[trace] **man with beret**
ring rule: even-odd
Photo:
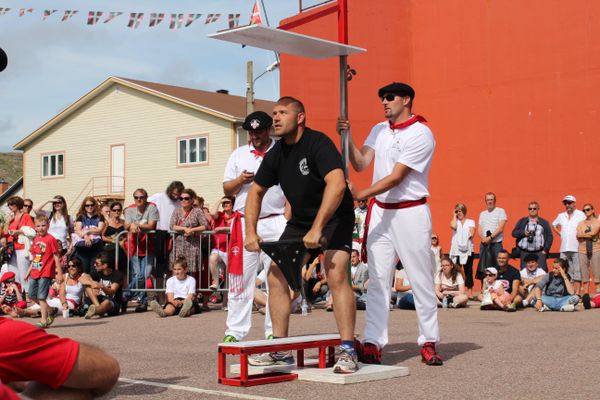
[[[275,141],[270,135],[273,119],[264,111],[256,111],[247,116],[242,126],[248,133],[249,143],[236,149],[231,155],[225,168],[223,185],[224,195],[236,197],[228,255],[229,290],[228,295],[228,312],[224,342],[233,342],[242,340],[248,333],[251,327],[251,317],[255,283],[260,263],[265,269],[270,266],[271,260],[265,253],[249,252],[242,247],[245,235],[244,220],[246,198],[254,180],[254,176],[268,151],[274,146]],[[277,184],[269,189],[265,195],[258,222],[258,231],[264,240],[269,241],[278,240],[286,225],[284,214],[286,200],[280,188]],[[268,337],[273,333],[268,305],[265,320],[265,336]]]
[[[528,206],[528,216],[519,219],[512,232],[512,236],[516,239],[516,245],[520,251],[520,269],[523,270],[526,266],[526,262],[525,258],[529,255],[534,255],[540,267],[547,272],[546,257],[549,252],[553,242],[553,236],[550,225],[547,221],[539,216],[540,204],[536,201],[531,201]]]
[[[365,333],[363,343],[357,343],[359,359],[366,363],[380,364],[382,348],[388,343],[388,326],[390,289],[389,280],[396,262],[400,258],[412,287],[419,328],[418,344],[421,348],[422,361],[428,365],[443,365],[442,359],[436,352],[435,346],[439,339],[436,296],[434,290],[434,260],[430,248],[432,230],[431,215],[427,202],[428,193],[428,176],[435,145],[435,140],[423,117],[411,113],[415,92],[408,84],[394,82],[379,89],[378,93],[386,119],[373,127],[362,148],[358,148],[349,134],[349,159],[354,169],[359,172],[364,170],[374,161],[372,186],[362,190],[353,190],[354,198],[358,200],[373,197],[366,220],[363,245],[363,260],[368,263],[369,279]],[[349,121],[340,120],[337,125],[338,131],[350,129]]]
[[[538,282],[546,275],[546,271],[539,267],[538,257],[539,256],[533,253],[528,253],[523,259],[526,266],[520,271],[521,283],[518,290],[522,300],[523,307],[531,306],[532,308],[536,302],[535,294],[533,290]]]

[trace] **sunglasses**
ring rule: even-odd
[[[182,201],[187,201],[191,200],[191,197],[184,197],[183,196],[179,197],[179,200]]]
[[[76,268],[77,266],[73,264],[69,264],[68,267],[69,268]]]
[[[95,204],[85,204],[85,207],[95,207]]]
[[[591,208],[584,208],[583,211],[587,212],[592,211],[594,210]]]
[[[438,240],[438,238],[436,237],[432,237],[431,240]]]
[[[532,210],[536,210],[539,208],[535,207],[530,207],[527,209]]]
[[[123,210],[119,208],[115,209],[113,209],[110,211],[116,212],[120,212]]]
[[[394,99],[399,95],[393,94],[387,94],[381,97],[381,101],[387,100],[389,102],[394,101]]]
[[[574,203],[571,201],[563,201],[563,205],[570,205]]]
[[[32,208],[32,205],[28,204],[24,204],[23,207],[26,208]]]
[[[53,204],[56,205],[61,205],[64,203],[61,201],[54,201]]]
[[[496,275],[490,273],[486,273],[485,276],[489,277],[494,276]]]
[[[146,198],[146,196],[133,196],[135,200],[142,200]]]

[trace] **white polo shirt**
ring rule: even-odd
[[[224,174],[224,182],[230,181],[237,178],[244,170],[256,173],[263,159],[264,158],[252,153],[253,147],[251,143],[237,148],[231,155],[226,166]],[[263,199],[261,209],[260,217],[264,217],[273,214],[283,214],[285,206],[285,197],[279,185],[277,185],[268,189]],[[244,212],[247,195],[252,183],[242,185],[236,196],[234,211]],[[275,143],[275,139],[271,139],[271,143],[267,151],[271,150]]]
[[[417,200],[429,196],[428,187],[428,176],[435,145],[435,140],[431,131],[428,127],[419,121],[403,129],[392,130],[387,120],[374,126],[364,144],[375,151],[373,183],[382,179],[390,174],[397,162],[408,166],[411,170],[401,183],[387,191],[376,196],[377,200],[387,203],[394,203],[404,201]]]
[[[580,210],[575,209],[570,219],[566,211],[559,213],[557,217],[552,224],[555,227],[560,226],[561,228],[560,235],[561,233],[561,239],[560,252],[578,252],[578,242],[576,234],[577,225],[586,218],[584,213]]]

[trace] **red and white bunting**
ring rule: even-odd
[[[89,11],[88,16],[87,24],[90,25],[96,25],[103,13],[102,11]]]
[[[107,23],[111,21],[117,17],[123,14],[123,12],[109,12],[109,14],[104,23]]]
[[[229,29],[232,29],[238,26],[239,24],[239,22],[240,14],[229,14],[228,17]]]
[[[141,23],[142,22],[144,13],[130,13],[130,18],[127,27],[135,29],[137,29]]]
[[[49,16],[58,11],[59,10],[53,9],[45,9],[43,13],[43,19],[41,20],[46,20]]]
[[[171,14],[171,20],[169,25],[169,29],[178,29],[182,27],[183,21],[186,15],[182,14]]]
[[[185,27],[187,27],[192,24],[195,20],[199,19],[202,15],[203,14],[189,14],[187,20],[185,24]]]
[[[262,22],[260,12],[259,2],[260,1],[256,0],[251,13],[251,16],[249,25],[253,25],[257,24],[258,25],[262,25]]]
[[[76,14],[78,13],[78,10],[66,10],[61,20],[63,22],[68,20]]]
[[[27,13],[31,13],[33,12],[33,8],[21,8],[19,11],[19,16],[21,17],[25,15]]]
[[[153,27],[156,26],[162,22],[164,18],[165,14],[163,13],[152,13],[151,12],[150,17],[149,27]]]
[[[4,15],[10,11],[12,9],[10,8],[0,8],[0,16]]]
[[[216,22],[216,21],[220,18],[221,14],[208,14],[206,20],[205,19],[205,24],[208,24]]]

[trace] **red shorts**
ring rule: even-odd
[[[29,381],[33,380],[47,385],[55,389],[63,385],[69,376],[77,359],[79,348],[79,343],[68,338],[60,338],[30,324],[0,317],[0,368],[0,381],[7,383],[19,381]]]

